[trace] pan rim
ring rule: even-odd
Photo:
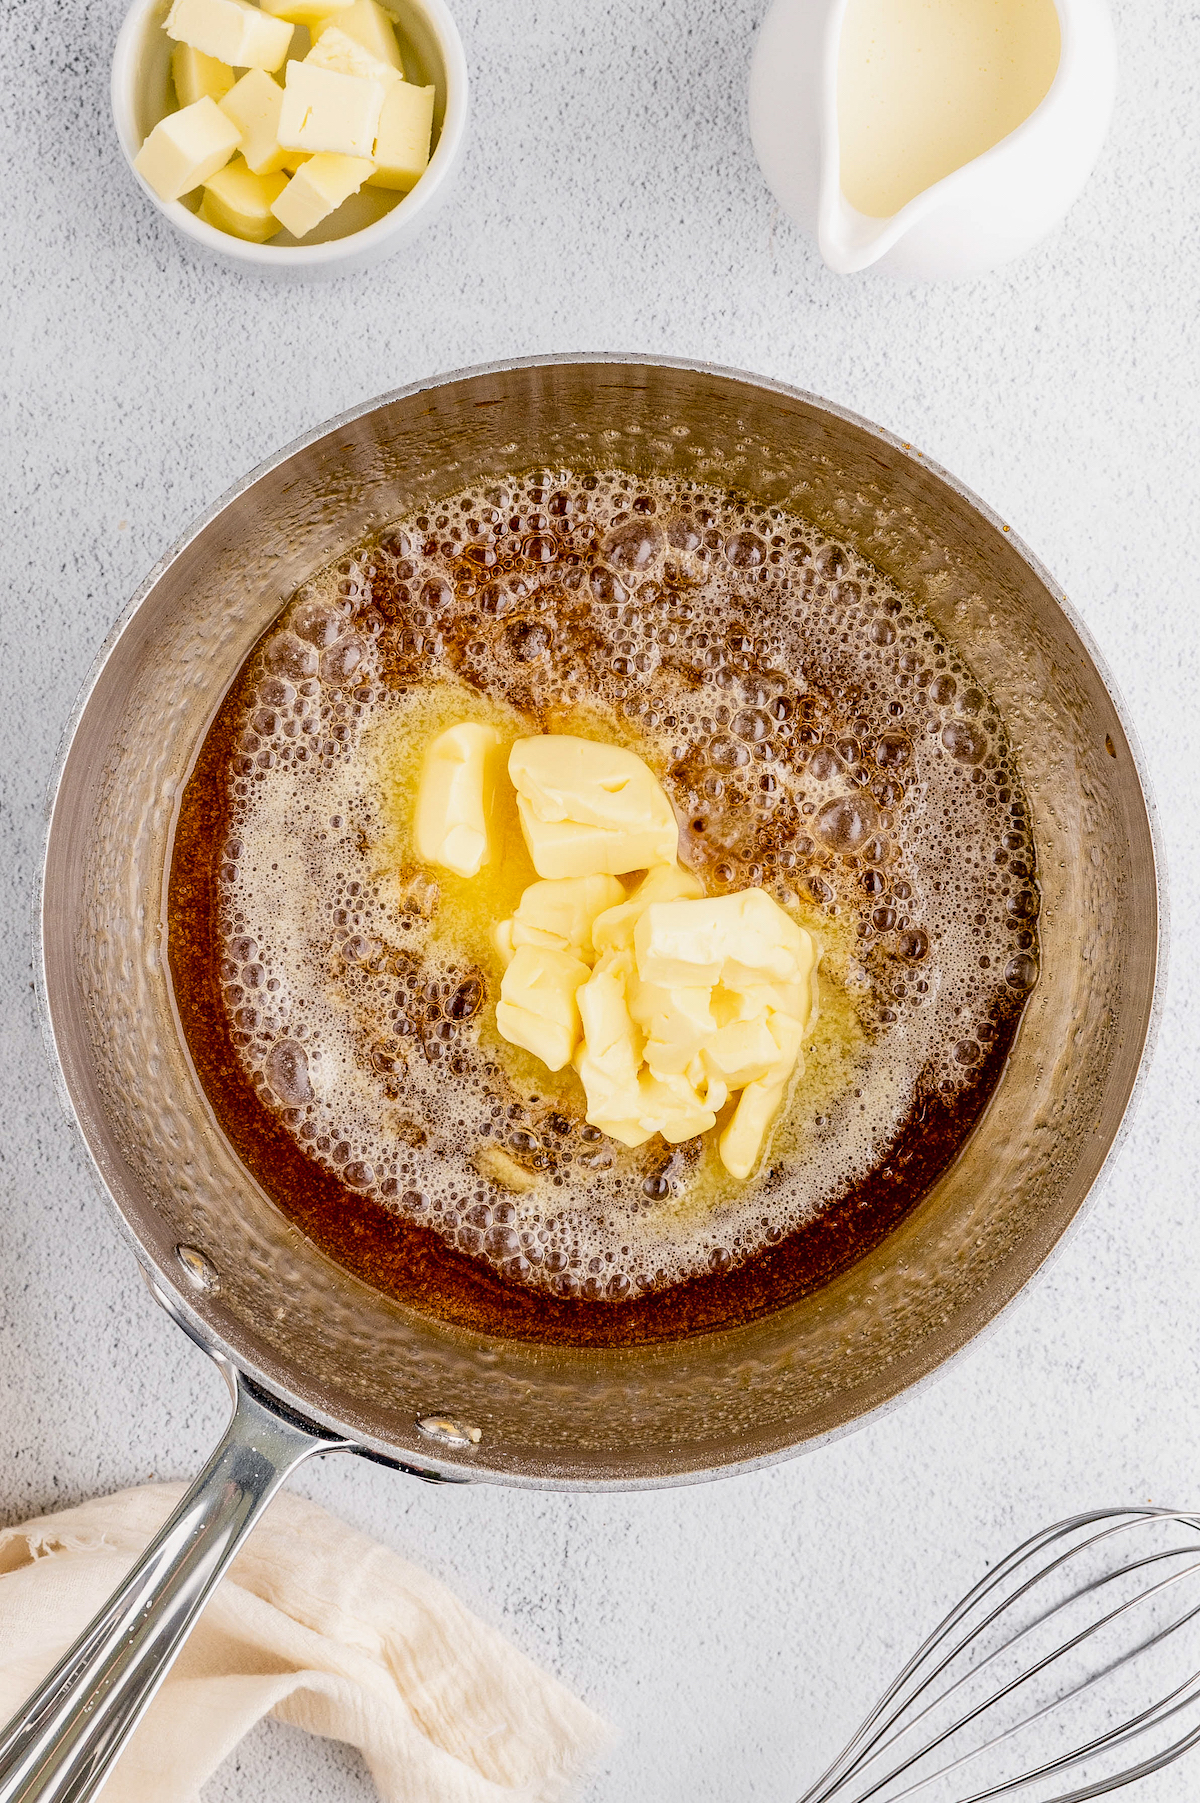
[[[997,1330],[1002,1320],[1052,1269],[1096,1201],[1130,1132],[1156,1046],[1165,998],[1169,933],[1169,908],[1162,828],[1142,749],[1122,695],[1087,626],[1043,563],[998,514],[965,484],[906,440],[854,411],[796,386],[712,362],[644,353],[564,352],[475,364],[402,385],[338,413],[259,462],[198,515],[155,562],[105,635],[66,721],[47,790],[42,849],[34,895],[34,985],[39,1018],[56,1092],[108,1207],[152,1288],[164,1291],[192,1337],[245,1372],[265,1392],[301,1415],[314,1416],[311,1400],[289,1389],[211,1327],[170,1271],[153,1260],[108,1186],[76,1107],[59,1050],[49,992],[46,904],[48,866],[59,798],[77,728],[120,641],[162,576],[199,536],[256,483],[309,446],[389,405],[475,378],[570,366],[677,371],[758,389],[852,425],[934,476],[1007,541],[1061,610],[1102,682],[1126,740],[1147,821],[1157,915],[1151,997],[1133,1079],[1110,1145],[1082,1200],[1037,1266],[977,1329],[926,1371],[850,1419],[800,1441],[715,1465],[620,1477],[573,1476],[567,1471],[536,1475],[446,1454],[422,1443],[418,1453],[363,1432],[361,1427],[320,1410],[317,1419],[373,1457],[409,1465],[416,1456],[434,1478],[493,1483],[515,1488],[596,1492],[671,1488],[757,1471],[813,1451],[880,1419],[920,1393]]]

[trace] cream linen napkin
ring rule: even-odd
[[[287,1492],[275,1500],[214,1595],[166,1682],[109,1777],[103,1803],[197,1803],[203,1783],[264,1714],[359,1747],[385,1803],[555,1803],[608,1736],[604,1724],[566,1689],[464,1608],[440,1582],[309,1502]],[[0,1532],[0,1721],[10,1716],[91,1618],[184,1492],[181,1483],[134,1488]]]

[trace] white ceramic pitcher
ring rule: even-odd
[[[843,25],[850,0],[775,0],[760,30],[751,70],[749,101],[752,142],[767,182],[784,210],[816,235],[824,261],[839,274],[873,267],[898,276],[931,279],[976,276],[1023,253],[1053,229],[1079,194],[1099,154],[1109,124],[1115,90],[1116,52],[1107,0],[1054,0],[1062,39],[1057,69],[1043,99],[1009,135],[918,193],[888,218],[871,217],[851,206],[842,189],[838,109],[838,69]]]

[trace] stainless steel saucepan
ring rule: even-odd
[[[986,1326],[1043,1263],[1079,1210],[1115,1146],[1154,1022],[1162,924],[1154,831],[1131,737],[1092,646],[1049,577],[1000,522],[959,485],[886,433],[807,394],[700,366],[605,358],[516,364],[446,377],[350,412],[263,466],[214,508],[160,563],[110,635],[72,724],[54,787],[42,900],[41,993],[63,1090],[116,1215],[158,1299],[227,1372],[236,1405],[228,1433],[188,1496],[106,1609],[0,1740],[0,1802],[90,1797],[150,1699],[208,1595],[273,1493],[306,1456],[344,1447],[434,1480],[594,1488],[692,1482],[779,1459],[860,1421],[930,1374]],[[232,1152],[199,1086],[173,1009],[165,955],[165,881],[177,802],[209,722],[246,653],[299,583],[377,526],[446,492],[541,465],[621,466],[634,472],[696,475],[798,512],[850,542],[918,600],[963,648],[1004,712],[1033,809],[1043,887],[1042,971],[998,1091],[965,1150],[919,1206],[867,1257],[807,1299],[738,1328],[678,1343],[607,1352],[490,1340],[398,1306],[335,1266],[279,1213]]]

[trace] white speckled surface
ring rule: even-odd
[[[834,278],[771,202],[753,164],[743,112],[747,59],[764,0],[517,0],[458,9],[477,88],[474,136],[458,195],[430,234],[398,262],[326,287],[279,289],[193,263],[132,187],[112,134],[105,91],[119,0],[0,4],[3,283],[0,353],[9,424],[4,465],[0,1020],[6,1124],[0,1137],[0,1510],[7,1521],[119,1485],[194,1470],[220,1428],[225,1391],[203,1359],[150,1304],[59,1115],[34,1017],[28,924],[45,786],[62,721],[107,626],[158,553],[199,510],[263,455],[338,409],[423,374],[491,357],[574,349],[661,351],[746,367],[814,389],[899,431],[970,483],[1010,520],[1062,581],[1112,664],[1144,743],[1162,811],[1174,896],[1173,967],[1161,1040],[1139,1118],[1104,1194],[1048,1278],[948,1375],[884,1421],[798,1463],[708,1487],[631,1497],[430,1490],[348,1458],[307,1469],[304,1490],[427,1565],[610,1716],[622,1738],[585,1793],[589,1803],[791,1800],[811,1780],[914,1639],[987,1563],[1037,1526],[1083,1506],[1148,1499],[1200,1506],[1196,1191],[1199,847],[1195,532],[1200,498],[1200,396],[1194,330],[1200,279],[1200,14],[1155,0],[1119,0],[1121,83],[1113,132],[1096,176],[1056,238],[1008,273],[933,290]],[[209,1788],[211,1803],[365,1800],[371,1786],[354,1756],[268,1723]],[[1183,1802],[1200,1786],[1196,1756],[1135,1794]]]

